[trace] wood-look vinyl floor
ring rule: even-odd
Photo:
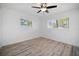
[[[35,39],[29,40],[15,44],[2,47],[0,50],[0,55],[3,56],[66,56],[75,55],[73,56],[78,55],[79,55],[78,51],[79,53],[78,49],[79,50],[78,48],[76,51],[76,48],[70,45],[63,43],[48,39],[41,37]],[[74,52],[73,53],[73,51],[74,51]]]

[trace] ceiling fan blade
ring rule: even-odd
[[[56,8],[58,6],[56,5],[52,6],[48,6],[47,9],[54,8]]]
[[[40,9],[37,13],[41,12],[41,11]]]
[[[40,7],[32,6],[32,8],[36,8],[40,9]]]

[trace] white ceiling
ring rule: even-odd
[[[23,12],[27,12],[25,13],[29,12],[31,13],[35,13],[39,10],[37,9],[32,8],[32,6],[39,6],[39,4],[35,3],[1,3],[0,6],[2,8],[6,8],[15,10]],[[79,6],[79,4],[77,3],[48,3],[48,5],[57,5],[57,8],[50,9],[49,12],[50,13],[57,13],[61,12],[75,8],[78,8]],[[39,13],[40,14],[43,12]]]

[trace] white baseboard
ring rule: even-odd
[[[14,44],[21,42],[28,40],[35,39],[33,38],[38,38],[39,36],[37,34],[36,36],[25,38],[27,39],[22,39],[12,42],[4,44],[1,45],[0,47],[1,47]]]

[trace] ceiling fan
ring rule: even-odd
[[[42,11],[48,13],[49,13],[48,9],[55,8],[57,7],[57,5],[49,6],[47,6],[47,3],[42,3],[41,2],[40,7],[34,6],[32,6],[32,8],[36,8],[39,9],[37,13],[41,12]]]

